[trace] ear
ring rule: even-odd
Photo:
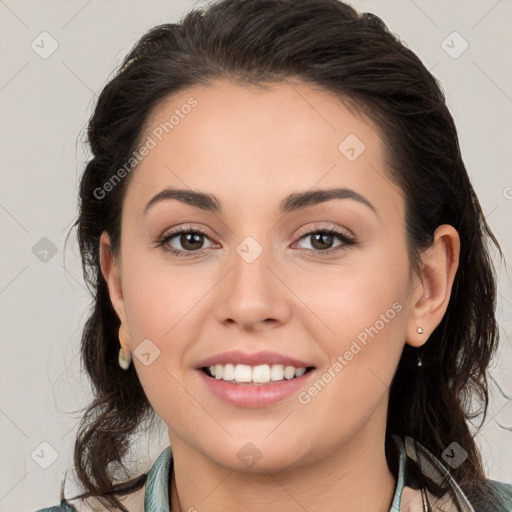
[[[99,243],[100,265],[102,274],[107,284],[112,305],[117,314],[122,326],[127,327],[125,308],[122,290],[121,271],[119,262],[115,257],[111,245],[110,237],[105,230],[101,235]]]
[[[460,239],[457,231],[453,226],[444,224],[438,227],[434,234],[434,240],[431,246],[423,252],[421,257],[422,267],[419,276],[416,276],[412,291],[412,307],[406,333],[406,343],[417,348],[425,343],[432,332],[441,322],[449,303],[452,287],[459,263],[460,245]],[[418,327],[423,328],[423,333],[418,333]]]

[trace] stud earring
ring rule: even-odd
[[[120,351],[119,349],[118,363],[120,367],[124,370],[128,370],[130,366],[132,359],[132,355],[130,350],[124,346],[121,340],[121,326],[119,329],[119,338],[121,346]]]
[[[420,367],[423,365],[422,361],[419,355],[419,351],[418,350],[417,361],[417,366]],[[423,334],[424,331],[422,327],[418,327],[417,329],[417,333],[419,334]]]

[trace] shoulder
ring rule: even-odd
[[[70,504],[65,500],[61,500],[60,504],[58,505],[45,508],[37,510],[36,512],[77,512],[77,510],[74,506]]]
[[[488,480],[488,483],[491,487],[493,491],[495,496],[503,508],[496,512],[510,512],[512,509],[512,483],[506,483],[498,481],[492,480]],[[494,509],[487,512],[495,512]]]
[[[60,504],[36,510],[36,512],[108,512],[109,510],[96,499],[94,498],[83,499],[79,499],[73,504],[69,503],[65,498],[61,500]],[[124,507],[131,511],[142,512],[144,509],[144,497],[145,487],[142,488],[126,496],[118,497],[118,499]]]
[[[167,505],[167,500],[168,478],[173,466],[172,452],[170,446],[167,446],[154,463],[149,472],[146,481],[141,488],[127,495],[116,497],[129,511],[144,512],[144,503],[147,490],[149,498],[157,499],[159,504]],[[110,511],[95,498],[81,499],[77,498],[70,499],[77,502],[72,504],[62,497],[60,504],[40,509],[34,512],[106,512]]]
[[[446,481],[450,484],[447,495],[450,504],[456,506],[455,510],[475,510],[478,512],[512,512],[512,483],[507,483],[495,480],[487,479],[487,484],[494,497],[495,504],[485,503],[487,504],[479,503],[477,509],[475,502],[473,507],[461,489],[459,484],[453,480],[448,471],[438,459],[423,446],[413,439],[407,436],[403,440],[394,435],[395,440],[399,446],[401,451],[401,455],[407,459],[408,464],[405,464],[404,470],[405,480],[409,475],[409,462],[411,462],[416,466],[415,474],[420,474],[426,477],[429,482],[433,482],[440,486]],[[461,508],[461,504],[466,506]]]

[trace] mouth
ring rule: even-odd
[[[241,364],[227,364],[225,365],[216,365],[201,367],[199,370],[212,380],[221,380],[227,383],[232,384],[246,386],[262,386],[280,383],[297,379],[309,373],[315,369],[315,366],[301,367],[297,368],[292,366],[287,366],[278,364],[272,365],[265,364],[256,366],[252,366]]]
[[[198,367],[197,370],[200,380],[212,396],[231,406],[239,408],[269,408],[291,398],[296,393],[310,384],[315,377],[317,370],[314,366],[294,366],[282,364],[261,364],[253,365],[226,363]]]

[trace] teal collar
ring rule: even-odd
[[[146,484],[144,507],[145,512],[170,512],[168,492],[169,488],[169,477],[172,471],[173,461],[171,447],[167,446],[159,456],[149,471]],[[397,483],[394,496],[391,507],[389,512],[399,512],[402,492],[404,486],[405,474],[404,470],[405,466],[406,455],[402,444],[398,443],[400,450]]]
[[[399,449],[399,457],[398,470],[397,483],[391,507],[389,512],[400,512],[400,505],[402,493],[404,487],[405,477],[405,470],[406,454],[402,444],[397,442]]]
[[[168,492],[169,494],[169,476],[172,471],[173,462],[171,446],[168,446],[159,456],[151,468],[147,477],[144,502],[144,508],[145,512],[170,512]]]
[[[475,512],[475,510],[443,464],[424,447],[406,435],[403,439],[393,434],[393,439],[397,448],[398,462],[397,482],[393,499],[389,512],[400,512],[402,497],[405,489],[416,494],[415,502],[423,511],[430,508],[416,499],[423,500],[423,493],[429,493],[428,488],[423,491],[413,491],[418,488],[418,483],[413,475],[419,472],[425,477],[425,482],[429,482],[438,488],[444,487],[442,500],[434,498],[434,505],[433,510],[457,510],[467,512]],[[167,446],[159,456],[148,473],[146,484],[144,507],[145,512],[170,512],[168,491],[173,467],[173,460],[171,447]],[[496,489],[497,496],[507,508],[505,510],[512,510],[512,485],[491,481]],[[415,465],[416,469],[411,472],[410,465]],[[490,508],[486,508],[486,512],[492,512]],[[439,502],[440,506],[435,506]]]

